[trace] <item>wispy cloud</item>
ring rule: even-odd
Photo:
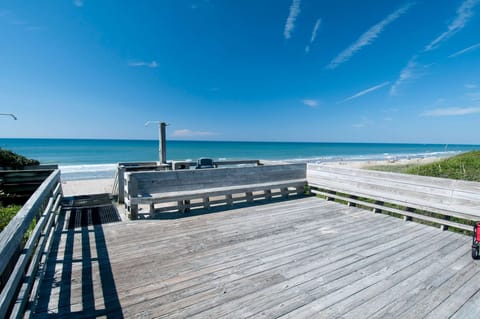
[[[318,100],[310,99],[306,99],[302,100],[302,102],[303,104],[312,108],[316,108],[319,104]]]
[[[375,86],[374,86],[359,92],[345,99],[338,103],[341,103],[358,98],[372,92],[377,90],[390,84],[390,82],[388,81]]]
[[[364,128],[369,126],[373,124],[373,121],[368,118],[364,116],[362,116],[360,122],[359,122],[352,124],[352,127],[357,128]]]
[[[465,98],[471,101],[477,102],[475,101],[480,101],[480,92],[470,92],[465,94]]]
[[[415,55],[409,60],[407,64],[401,71],[399,77],[392,86],[390,90],[390,95],[393,96],[398,94],[398,90],[399,86],[403,84],[404,82],[412,79],[419,76],[417,71],[421,68],[420,64],[418,64],[417,60],[417,56]]]
[[[215,134],[216,133],[205,131],[195,131],[188,129],[181,129],[179,130],[175,130],[172,135],[174,137],[188,138],[197,137],[205,137],[214,136]]]
[[[351,125],[353,126],[351,127],[358,128],[363,128],[367,126],[367,124],[365,123],[356,123]]]
[[[12,11],[8,10],[0,10],[0,19],[6,23],[17,27],[22,28],[26,31],[41,31],[49,29],[46,26],[32,25],[25,20],[18,18]]]
[[[83,7],[84,3],[84,0],[74,0],[73,2],[75,6],[79,7]]]
[[[305,51],[307,54],[310,50],[310,46],[312,45],[316,38],[318,29],[321,23],[321,19],[317,19],[317,20],[312,31],[312,33],[311,38],[309,44],[305,47]]]
[[[148,62],[140,61],[136,61],[134,62],[129,62],[128,65],[132,67],[141,67],[156,68],[159,66],[157,62],[155,61]]]
[[[413,5],[412,3],[408,3],[394,12],[389,15],[379,23],[373,26],[367,31],[358,38],[356,42],[351,45],[334,58],[327,66],[328,69],[334,69],[343,63],[349,60],[354,54],[365,46],[370,45],[379,35],[384,29],[388,25],[393,22],[408,11]]]
[[[448,27],[447,31],[444,32],[425,47],[425,51],[429,51],[434,49],[438,47],[442,42],[448,39],[452,36],[459,31],[464,28],[467,23],[473,15],[473,9],[476,4],[478,4],[479,0],[465,0],[460,6],[457,10],[457,14],[455,18],[452,22]]]
[[[474,50],[478,48],[480,48],[480,43],[476,43],[478,44],[473,45],[462,50],[456,52],[449,56],[449,58],[451,58],[459,56],[466,53]]]
[[[476,84],[466,84],[463,86],[467,89],[474,89],[478,87]]]
[[[301,0],[293,0],[291,6],[290,5],[289,15],[287,18],[284,29],[284,35],[285,39],[290,39],[291,35],[292,32],[295,26],[295,22],[301,10],[300,11],[300,6]]]
[[[419,115],[423,116],[428,117],[451,116],[458,116],[472,114],[476,113],[480,113],[480,107],[453,107],[451,108],[441,108],[429,110],[424,112]]]

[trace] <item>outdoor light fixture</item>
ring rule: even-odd
[[[0,113],[0,115],[5,116],[9,116],[13,118],[14,120],[18,120],[18,119],[14,114],[8,113]]]

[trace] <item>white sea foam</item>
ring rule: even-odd
[[[323,156],[307,158],[299,158],[279,160],[264,160],[270,162],[286,162],[309,163],[327,162],[350,161],[361,161],[382,160],[397,159],[395,160],[406,159],[426,158],[435,157],[441,158],[444,157],[448,157],[456,155],[462,153],[461,151],[449,151],[445,152],[434,152],[412,153],[392,153],[374,154],[352,155],[339,155]]]
[[[436,157],[443,157],[452,156],[461,153],[456,151],[449,151],[445,152],[435,152],[413,153],[389,153],[375,154],[353,155],[342,155],[322,156],[307,158],[300,158],[269,160],[260,160],[265,162],[278,163],[284,162],[305,163],[333,162],[342,161],[363,161],[396,159],[394,160]],[[93,164],[71,165],[63,165],[59,166],[61,171],[63,180],[80,180],[91,179],[114,178],[117,164],[113,163],[111,164]],[[241,163],[239,166],[244,166]]]

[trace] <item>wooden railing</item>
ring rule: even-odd
[[[57,165],[40,165],[38,166],[24,168],[20,170],[0,170],[0,190],[6,194],[15,194],[15,196],[4,199],[4,204],[7,205],[11,203],[16,204],[23,204],[55,169],[59,169]]]
[[[29,301],[34,301],[38,292],[40,282],[45,271],[46,261],[52,242],[53,230],[57,217],[62,195],[60,176],[60,170],[54,170],[43,182],[0,234],[0,279],[0,317],[22,318]],[[29,229],[32,223],[36,223],[34,229],[29,234]]]
[[[443,230],[447,227],[452,227],[463,230],[471,231],[473,222],[480,220],[480,183],[448,179],[358,169],[309,164],[307,168],[307,180],[312,192],[323,196],[329,200],[336,200],[345,202],[352,206],[359,205],[370,208],[375,212],[383,211],[401,216],[406,220],[415,220],[439,225]]]

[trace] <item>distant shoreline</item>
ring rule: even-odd
[[[166,145],[167,160],[195,161],[199,158],[206,157],[215,160],[252,160],[299,163],[304,162],[311,163],[340,162],[344,163],[355,162],[367,163],[373,161],[397,161],[405,159],[441,158],[456,155],[460,153],[480,149],[480,145],[374,143],[327,143],[305,142],[249,142],[177,141],[169,140]],[[43,164],[58,164],[62,170],[62,179],[69,180],[113,178],[117,162],[154,162],[158,160],[158,141],[147,140],[49,139],[0,139],[0,147],[8,149],[32,159],[37,159]]]
[[[180,139],[168,138],[167,142],[184,142],[188,143],[192,142],[207,143],[276,143],[283,144],[281,143],[290,144],[351,144],[370,145],[374,144],[385,145],[416,145],[421,146],[428,145],[432,145],[445,147],[454,146],[479,146],[479,144],[467,143],[449,143],[427,142],[375,142],[371,141],[361,142],[339,141],[340,142],[318,141],[290,141],[270,140],[272,141],[264,140],[214,140]],[[3,140],[51,140],[74,141],[118,141],[133,142],[137,141],[144,142],[153,142],[158,143],[158,138],[98,138],[76,137],[78,138],[70,137],[60,137],[56,138],[50,137],[24,137],[20,138],[12,137],[0,137],[0,142]],[[2,147],[1,142],[0,147]]]
[[[373,160],[363,161],[351,161],[329,162],[322,163],[329,166],[338,166],[356,168],[367,168],[375,166],[383,166],[406,165],[420,165],[432,163],[446,158],[451,157],[452,156],[444,156],[440,157],[426,157],[422,158],[400,159]]]

